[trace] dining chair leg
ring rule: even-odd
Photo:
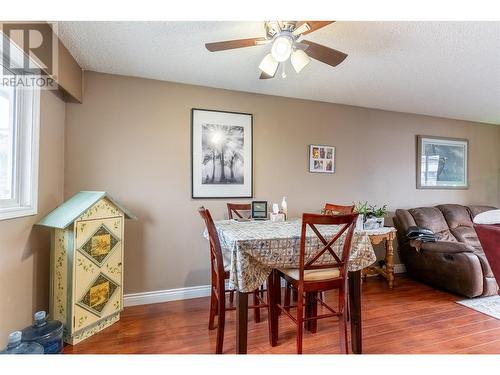
[[[231,291],[229,295],[229,298],[230,306],[233,306],[234,302],[234,291]]]
[[[317,310],[318,304],[317,299],[318,295],[317,291],[312,293],[308,293],[311,295],[310,300],[311,298],[310,305],[310,317],[316,317],[317,315]],[[318,320],[314,319],[309,321],[309,329],[311,333],[316,333],[317,331],[317,324]]]
[[[340,354],[348,354],[348,347],[347,342],[348,344],[347,331],[347,319],[345,305],[345,296],[346,298],[345,288],[341,287],[339,290],[339,313],[341,314],[339,317],[339,334]]]
[[[276,346],[278,342],[279,322],[279,312],[280,310],[277,305],[281,303],[281,279],[278,273],[274,269],[272,272],[273,281],[272,286],[273,293],[272,308],[273,310],[271,323],[272,335],[271,339],[272,341],[272,346]]]
[[[302,354],[302,342],[303,338],[304,320],[304,294],[300,289],[299,291],[297,301],[297,339],[296,337],[297,343],[297,354]]]
[[[275,346],[275,342],[273,339],[273,329],[275,310],[275,304],[276,306],[275,297],[276,292],[274,289],[274,273],[272,272],[268,277],[267,286],[267,290],[268,312],[268,324],[269,338],[269,342],[271,346]]]
[[[253,300],[254,306],[259,306],[260,303],[259,298],[259,291],[258,289],[253,292]],[[254,319],[255,323],[259,323],[260,321],[260,307],[255,307],[254,310]]]
[[[311,299],[311,295],[310,293],[306,293],[305,296],[305,304],[304,308],[305,314],[305,318],[309,318],[311,315],[311,303],[312,303]],[[310,324],[310,320],[305,320],[304,325],[304,329],[310,331],[311,327]]]
[[[213,287],[212,286],[211,291],[210,307],[209,318],[209,330],[213,330],[215,327],[214,322],[216,314],[217,308],[217,304],[218,304],[216,295],[215,295]]]
[[[225,321],[225,298],[220,298],[218,302],[218,322],[216,342],[216,354],[222,354],[223,348],[224,335]],[[225,295],[223,293],[221,294],[219,291],[219,295]]]
[[[291,289],[292,289],[291,285],[287,282],[285,288],[285,293],[283,305],[285,309],[285,310],[289,311],[290,310],[291,300]]]
[[[346,322],[350,322],[350,310],[349,299],[348,288],[346,288],[345,305]]]

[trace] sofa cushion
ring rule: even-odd
[[[479,250],[482,248],[474,228],[466,226],[459,226],[452,229],[450,229],[451,233],[455,236],[458,241],[464,243],[473,247]]]
[[[464,226],[472,228],[473,226],[472,220],[469,212],[465,206],[458,205],[454,204],[446,204],[444,205],[440,205],[436,206],[442,213],[450,229],[456,228],[460,226]]]
[[[438,208],[434,207],[421,207],[408,210],[413,217],[417,226],[431,230],[436,236],[437,240],[448,241],[457,241],[456,239],[450,231],[447,223],[442,213]]]

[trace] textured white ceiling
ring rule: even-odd
[[[308,39],[342,51],[350,55],[336,69],[315,60],[297,75],[289,65],[287,79],[259,80],[258,64],[270,46],[259,46],[213,53],[206,51],[204,42],[263,36],[263,22],[60,22],[58,26],[60,37],[84,69],[89,70],[244,91],[345,104],[396,111],[500,124],[500,22],[349,22],[339,21],[308,35]]]

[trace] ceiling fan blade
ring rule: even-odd
[[[324,63],[330,65],[334,67],[338,65],[345,60],[348,55],[344,53],[334,49],[306,40],[304,40],[301,42],[309,46],[306,51],[308,56]]]
[[[266,74],[265,72],[261,72],[261,74],[259,78],[260,79],[269,79],[274,78],[275,75],[269,76],[271,75]]]
[[[219,42],[207,43],[205,45],[208,50],[212,52],[239,48],[248,47],[254,46],[260,44],[267,41],[265,38],[260,37],[258,38],[253,38],[233,40]]]
[[[306,29],[305,31],[300,33],[301,35],[305,35],[315,31],[328,25],[335,22],[336,21],[301,21],[296,24],[295,30],[302,29]],[[303,25],[306,24],[310,27],[307,30],[307,27]]]

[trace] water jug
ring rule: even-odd
[[[63,324],[59,321],[55,320],[51,321],[47,321],[46,311],[39,311],[34,314],[34,325],[26,328],[22,332],[22,342],[36,342],[43,346],[45,354],[53,354],[62,353],[63,349],[63,342],[62,338],[63,332]]]
[[[0,351],[0,354],[44,354],[44,348],[39,344],[35,342],[21,342],[22,332],[20,331],[16,331],[9,334],[7,347],[2,351]]]

